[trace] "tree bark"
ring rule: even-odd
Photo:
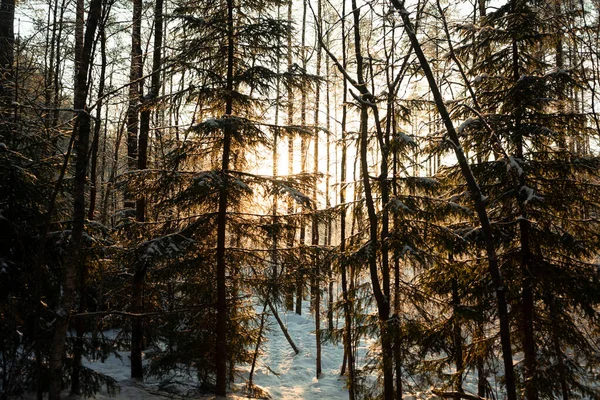
[[[319,171],[319,116],[320,96],[321,92],[319,83],[318,82],[315,91],[314,128],[313,151],[313,178],[312,199],[315,210],[313,216],[312,221],[311,244],[315,253],[314,260],[314,275],[313,280],[314,306],[316,341],[316,378],[319,378],[322,370],[321,363],[321,314],[320,263],[318,247],[319,243],[319,223],[316,211],[317,207],[318,180],[317,175]],[[320,77],[322,56],[321,48],[318,41],[317,44],[316,75]],[[316,23],[320,25],[322,22],[322,10],[321,1],[318,0],[317,5],[318,10]]]
[[[255,348],[252,359],[251,365],[251,369],[249,373],[248,383],[247,386],[251,394],[252,393],[253,385],[253,378],[255,369],[262,339],[265,321],[266,311],[267,305],[267,301],[266,299],[263,306],[263,310],[261,314],[258,336]]]
[[[143,102],[143,108],[140,114],[140,119],[137,167],[138,171],[146,170],[148,163],[148,147],[151,113],[151,103],[158,97],[160,90],[160,76],[163,28],[163,0],[156,0],[154,8],[154,46],[151,83],[150,91]],[[137,317],[132,320],[131,353],[132,378],[143,379],[142,354],[144,333],[142,317]],[[132,285],[132,304],[134,313],[143,313],[143,289],[147,270],[147,266],[135,262]],[[141,224],[146,223],[146,198],[142,195],[136,199],[136,221]]]
[[[301,266],[297,272],[296,302],[295,309],[296,314],[301,315],[302,311],[302,307],[303,295],[305,287],[305,280],[307,272]],[[301,28],[301,37],[300,52],[302,67],[305,72],[307,67],[306,44],[306,26],[307,0],[303,0],[303,8]],[[301,136],[300,150],[301,174],[307,174],[307,162],[308,142],[305,134]],[[303,128],[307,126],[307,95],[305,90],[302,90],[300,95],[301,99],[300,103],[300,124]],[[306,245],[306,219],[303,214],[306,210],[302,206],[300,216],[300,245]],[[311,291],[310,295],[313,299],[313,288],[311,284]]]
[[[102,101],[105,85],[107,60],[106,53],[106,36],[104,28],[104,18],[103,17],[99,25],[99,35],[101,50],[101,60],[102,60],[99,83],[98,94],[98,101],[96,109],[96,120],[94,126],[94,131],[91,149],[90,184],[90,202],[88,212],[88,220],[94,220],[96,204],[97,161],[99,146],[99,139],[101,127]],[[71,393],[77,395],[81,393],[80,378],[84,347],[85,321],[80,318],[76,320],[76,336],[73,353],[73,364],[71,378]],[[89,266],[85,260],[82,263],[79,279],[79,287],[80,295],[78,313],[84,313],[87,307],[87,300],[86,289]],[[107,12],[106,8],[102,14],[106,15]]]
[[[145,152],[148,138],[139,137],[139,145],[145,154],[138,154],[138,136],[140,132],[139,119],[139,107],[143,89],[142,76],[143,65],[141,43],[142,0],[133,0],[133,9],[131,59],[130,72],[129,101],[127,113],[127,143],[128,165],[129,172],[139,169],[140,162],[143,166],[146,162]],[[132,318],[130,354],[131,370],[130,369],[131,378],[143,380],[143,373],[142,355],[143,339],[142,325],[139,317]],[[141,270],[144,266],[140,266],[134,260],[131,297],[132,312],[136,314],[141,312],[142,306],[143,275],[146,273]],[[140,215],[145,213],[145,204],[142,198],[135,201],[132,194],[126,191],[125,196],[125,209],[135,209],[136,220],[140,223]]]
[[[330,83],[329,79],[325,82],[326,104],[326,167],[325,190],[325,198],[326,202],[325,207],[328,212],[331,208],[330,192],[331,158],[331,116]],[[328,259],[326,266],[328,277],[328,302],[327,309],[328,331],[331,333],[334,329],[333,309],[334,299],[334,283],[332,265],[331,259]],[[328,215],[327,220],[325,244],[328,248],[331,248],[333,232],[333,219],[331,215]],[[325,76],[329,78],[330,74],[329,62],[325,62]],[[329,43],[329,36],[326,41]]]
[[[378,221],[371,186],[367,156],[368,148],[368,104],[372,99],[367,97],[361,92],[360,117],[359,146],[361,173],[365,201],[367,209],[369,224],[368,260],[372,288],[378,311],[382,352],[383,376],[384,381],[383,398],[387,400],[393,398],[393,376],[392,361],[393,357],[390,337],[389,320],[390,307],[389,298],[383,291],[379,280],[377,258],[379,243]],[[360,20],[360,14],[356,0],[352,0],[354,24],[354,43],[355,49],[357,82],[359,87],[365,87],[363,67],[363,57],[361,51]]]
[[[141,28],[142,4],[142,0],[132,0],[133,8],[132,12],[133,16],[132,24],[131,45],[130,83],[129,87],[127,117],[127,148],[128,170],[133,171],[137,168],[138,148],[139,120],[139,107],[141,92],[143,85],[141,81],[143,72],[143,64],[141,42]],[[124,208],[133,210],[136,206],[135,200],[130,192],[126,190]],[[135,378],[141,378],[141,376],[135,376]],[[132,374],[134,368],[132,363]]]
[[[295,353],[296,354],[300,353],[298,348],[291,337],[285,325],[279,316],[279,315],[276,309],[270,301],[268,301],[268,303],[269,307],[279,326],[286,339],[290,345]]]
[[[14,43],[15,39],[14,34],[15,4],[15,0],[1,0],[0,5],[0,142],[4,142],[9,146],[13,146],[13,122],[11,122],[13,111],[12,103],[13,103],[16,86],[16,82],[14,82],[14,70],[13,66],[15,58],[14,53]]]
[[[343,337],[344,345],[344,364],[348,369],[348,377],[347,382],[349,394],[349,400],[354,400],[356,397],[355,363],[353,349],[353,334],[352,330],[353,312],[353,292],[349,292],[347,273],[348,265],[345,254],[346,250],[346,219],[347,215],[346,206],[346,181],[347,159],[347,140],[346,136],[347,122],[347,97],[348,87],[347,80],[343,78],[342,99],[341,134],[340,186],[340,191],[339,196],[341,208],[340,209],[340,263],[344,317],[344,333]],[[346,14],[346,2],[343,0],[342,9],[342,69],[347,67],[345,18]],[[345,372],[342,366],[342,374]]]
[[[464,367],[462,347],[461,322],[458,314],[458,310],[460,306],[460,296],[458,290],[458,283],[456,278],[452,278],[452,299],[453,315],[452,319],[453,329],[453,342],[455,354],[455,369],[456,367],[455,388],[456,392],[460,393],[464,392],[462,385],[463,379],[463,371]],[[461,396],[457,394],[454,400],[460,400]]]
[[[548,295],[545,301],[549,310],[549,318],[551,319],[552,341],[552,346],[557,360],[559,377],[561,388],[562,400],[568,400],[570,397],[569,390],[566,378],[567,374],[564,359],[564,354],[561,347],[560,336],[560,327],[558,321],[558,315],[560,315],[560,311],[557,305],[558,301],[554,298]]]
[[[539,399],[536,381],[536,372],[537,368],[534,329],[534,295],[535,275],[534,266],[531,261],[530,234],[530,225],[525,205],[518,197],[516,200],[521,213],[519,221],[522,283],[521,284],[521,328],[524,359],[524,376],[525,396],[527,400],[535,400]],[[515,144],[515,157],[524,161],[522,122],[522,110],[516,111],[513,133],[513,140]],[[512,63],[513,81],[516,85],[520,77],[519,49],[517,39],[512,38]],[[518,178],[517,192],[516,196],[520,196],[520,188],[525,186],[525,178],[522,173]],[[511,14],[517,13],[517,0],[510,0],[510,10]]]
[[[0,116],[5,117],[5,111],[4,107],[9,107],[13,100],[13,95],[14,85],[13,78],[14,50],[14,43],[15,39],[14,34],[15,0],[2,0],[0,4],[0,101],[1,111]]]
[[[288,0],[287,17],[288,26],[287,47],[287,70],[290,75],[293,67],[292,60],[292,27],[293,19],[292,10],[293,0]],[[286,292],[285,303],[287,310],[293,310],[294,306],[294,291],[293,278],[295,271],[288,270],[289,287]],[[288,134],[288,175],[292,176],[294,172],[294,134],[291,128]],[[294,110],[293,106],[294,100],[294,95],[291,85],[288,85],[287,98],[287,125],[290,129],[293,124],[293,118]],[[287,241],[287,247],[291,249],[294,245],[295,233],[295,229],[290,229]],[[293,215],[294,209],[293,200],[290,198],[287,205],[288,209],[287,211],[289,216]]]

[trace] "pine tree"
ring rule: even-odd
[[[470,165],[487,198],[499,257],[511,298],[519,298],[513,304],[512,322],[519,333],[516,347],[523,355],[520,383],[526,399],[569,397],[569,393],[587,395],[594,392],[580,380],[586,380],[586,374],[577,364],[595,365],[595,356],[573,362],[567,349],[575,349],[589,355],[590,337],[575,324],[569,328],[560,322],[577,320],[584,326],[593,325],[592,314],[582,311],[598,301],[592,289],[598,282],[597,272],[592,265],[597,250],[588,233],[595,229],[595,223],[581,215],[595,210],[595,205],[587,202],[596,195],[595,187],[597,158],[586,152],[577,151],[568,143],[586,143],[592,131],[587,127],[586,114],[567,97],[581,88],[582,71],[576,63],[566,66],[562,56],[564,43],[561,37],[566,19],[554,5],[524,1],[510,1],[491,13],[483,12],[478,24],[473,26],[461,25],[464,42],[452,57],[456,64],[474,54],[478,56],[463,78],[469,90],[470,104],[456,111],[455,115],[465,120],[460,129],[463,139],[478,160]],[[571,283],[557,285],[557,280]]]
[[[488,260],[489,274],[492,279],[497,301],[498,318],[500,323],[500,333],[507,388],[507,393],[509,400],[517,400],[516,392],[509,321],[508,306],[506,299],[506,289],[503,277],[499,268],[496,248],[489,213],[487,209],[486,199],[470,167],[452,119],[444,102],[429,63],[423,52],[413,24],[403,2],[397,0],[393,0],[393,5],[399,12],[412,45],[429,84],[437,109],[445,126],[449,143],[455,153],[462,175],[466,181],[470,197],[475,206],[485,243]]]
[[[302,71],[280,72],[272,68],[286,52],[285,40],[290,28],[286,21],[275,18],[277,2],[226,2],[224,9],[216,1],[201,4],[181,2],[173,13],[179,24],[177,53],[172,61],[174,74],[184,67],[189,85],[185,93],[186,98],[197,105],[193,123],[186,132],[185,139],[174,143],[167,169],[161,172],[150,172],[137,182],[142,191],[157,190],[159,196],[155,208],[160,214],[172,207],[176,208],[179,219],[169,219],[166,213],[158,222],[175,235],[158,237],[154,241],[166,245],[174,241],[195,241],[187,246],[176,244],[169,257],[183,257],[179,269],[169,267],[173,282],[179,282],[175,289],[175,308],[192,309],[196,311],[180,311],[184,322],[172,332],[171,347],[165,351],[155,350],[150,369],[151,373],[162,374],[176,363],[187,368],[196,368],[200,382],[220,395],[224,395],[238,362],[251,362],[250,344],[256,342],[259,329],[253,324],[254,314],[246,299],[248,291],[257,290],[265,297],[264,287],[273,286],[271,258],[258,256],[260,249],[272,252],[273,234],[272,216],[259,213],[253,198],[260,192],[268,196],[290,197],[305,207],[310,207],[310,200],[301,193],[310,182],[259,176],[251,173],[247,168],[248,157],[257,157],[260,149],[271,145],[272,135],[283,129],[261,121],[261,114],[271,105],[278,83],[285,83],[289,89],[302,86],[307,79]],[[165,251],[152,253],[152,247],[145,244],[147,262],[154,263],[164,261]],[[277,249],[279,264],[284,266],[287,258],[296,257],[290,249]],[[262,266],[248,271],[248,265]]]

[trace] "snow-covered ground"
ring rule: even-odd
[[[254,384],[268,393],[272,399],[348,399],[348,392],[345,388],[345,378],[339,375],[343,357],[343,346],[326,343],[322,345],[322,373],[320,379],[316,379],[316,347],[314,318],[309,313],[309,301],[304,301],[303,315],[297,315],[293,312],[279,311],[280,315],[300,352],[296,355],[288,343],[273,316],[269,315],[267,322],[269,328],[266,334],[266,339],[262,347],[263,351],[258,359],[253,380]],[[130,378],[130,364],[127,352],[121,352],[121,359],[111,356],[103,362],[84,362],[85,366],[112,377],[116,380],[121,392],[111,398],[104,390],[94,397],[99,400],[118,399],[145,400],[157,400],[190,398],[159,390],[156,382],[141,383]],[[240,365],[240,376],[231,389],[228,399],[245,399],[243,392],[250,369],[250,365]],[[184,383],[178,388],[181,393],[192,387],[194,382],[190,381],[188,386]],[[30,400],[36,397],[32,394],[24,398]],[[191,398],[213,399],[214,396]],[[79,399],[76,397],[67,397],[73,400]]]
[[[273,316],[269,315],[267,321],[268,328],[254,374],[253,383],[269,395],[271,399],[319,399],[328,400],[349,398],[345,385],[345,377],[340,376],[340,370],[343,360],[343,347],[341,343],[337,345],[329,343],[322,343],[322,372],[318,380],[316,376],[316,344],[314,319],[309,310],[309,301],[304,301],[302,315],[279,310],[279,314],[300,352],[295,354]],[[183,378],[176,384],[170,386],[169,391],[159,390],[159,383],[150,381],[143,383],[131,379],[129,357],[128,352],[121,352],[121,359],[111,356],[103,362],[98,361],[94,362],[85,361],[85,366],[114,378],[120,388],[120,392],[112,398],[104,391],[97,394],[95,398],[100,400],[117,399],[147,400],[182,399],[214,399],[214,396],[197,397],[188,395],[193,392],[195,382],[190,378]],[[244,393],[251,365],[239,365],[238,368],[239,376],[228,395],[228,399],[246,399]],[[430,390],[425,392],[405,393],[404,398],[408,400],[427,400],[437,398]],[[358,349],[358,365],[364,363],[368,345],[371,341],[363,341]],[[465,390],[472,392],[476,389],[476,375],[468,374],[465,378]],[[25,400],[33,400],[35,395],[25,396]],[[77,400],[77,396],[68,399]],[[257,311],[263,311],[261,306]],[[338,324],[344,323],[339,319]]]
[[[263,347],[263,354],[259,357],[255,371],[253,382],[268,392],[273,399],[348,399],[348,392],[345,387],[345,377],[340,377],[340,370],[343,360],[343,346],[326,343],[322,344],[322,372],[318,380],[316,376],[316,353],[315,324],[308,308],[309,302],[305,300],[302,315],[298,315],[293,312],[280,312],[280,316],[286,325],[291,337],[300,351],[297,355],[293,351],[273,316],[269,316],[268,322],[270,330],[267,335],[267,341]],[[242,378],[247,379],[250,366],[243,366],[244,373]]]

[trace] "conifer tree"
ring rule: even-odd
[[[596,225],[581,215],[581,209],[594,213],[595,205],[588,201],[597,195],[595,186],[587,183],[597,179],[597,157],[569,146],[573,142],[585,143],[591,132],[587,127],[586,114],[571,104],[565,94],[581,86],[581,71],[577,65],[565,65],[562,56],[561,30],[560,25],[564,20],[553,5],[526,1],[511,1],[486,16],[477,31],[477,43],[486,43],[489,51],[472,69],[479,103],[486,118],[479,117],[467,125],[465,132],[475,139],[478,151],[491,153],[490,144],[502,150],[502,154],[478,166],[475,171],[486,183],[490,197],[496,199],[492,218],[503,222],[499,225],[502,268],[510,274],[514,292],[520,297],[516,321],[521,337],[519,349],[523,354],[522,384],[526,399],[553,397],[560,393],[564,397],[568,392],[586,394],[594,391],[580,381],[585,374],[577,365],[595,363],[593,358],[570,363],[567,348],[577,348],[585,354],[591,338],[575,325],[558,329],[562,321],[571,320],[576,314],[584,325],[594,324],[587,308],[598,301],[594,291],[589,289],[598,283],[597,269],[591,267],[597,251],[595,241],[589,235]],[[491,135],[493,139],[483,146],[482,137]]]
[[[177,37],[177,55],[173,58],[174,74],[184,68],[189,86],[185,92],[186,98],[198,105],[193,125],[188,129],[185,140],[176,141],[167,168],[151,181],[141,179],[138,190],[158,189],[157,211],[174,205],[185,218],[169,222],[167,218],[160,221],[173,235],[155,238],[156,243],[177,243],[173,254],[183,258],[179,267],[186,269],[167,268],[174,276],[185,276],[185,283],[179,286],[177,303],[186,308],[196,308],[196,312],[182,312],[182,316],[190,315],[183,325],[193,330],[193,335],[173,334],[173,348],[165,352],[156,350],[150,369],[159,374],[178,363],[186,368],[196,366],[200,381],[219,395],[225,395],[236,363],[250,360],[247,346],[255,341],[257,330],[252,327],[253,314],[249,309],[244,294],[254,289],[244,284],[246,278],[254,275],[255,282],[269,282],[272,276],[272,264],[257,256],[256,250],[273,251],[272,215],[259,213],[253,202],[256,190],[285,198],[289,197],[306,207],[310,207],[310,200],[300,191],[309,181],[295,183],[278,177],[266,177],[253,174],[246,168],[248,157],[257,157],[260,148],[271,145],[272,135],[283,128],[262,121],[259,117],[272,102],[278,84],[284,83],[289,91],[300,86],[307,80],[301,71],[279,72],[275,65],[287,50],[285,43],[290,25],[275,16],[277,2],[238,2],[229,0],[222,9],[219,1],[198,4],[193,2],[179,2],[174,14],[182,35]],[[284,264],[288,249],[276,249]],[[147,255],[149,262],[160,262],[161,255]],[[257,261],[265,266],[249,272],[247,265],[256,265]],[[200,319],[191,316],[198,313],[204,316]]]
[[[480,222],[483,235],[485,239],[485,245],[488,258],[489,273],[492,278],[495,292],[497,298],[498,316],[500,324],[501,342],[505,371],[508,400],[516,400],[517,396],[512,358],[512,351],[509,322],[508,307],[506,300],[506,290],[503,278],[499,268],[496,249],[489,214],[486,208],[486,200],[470,167],[464,152],[452,119],[445,104],[428,62],[423,52],[413,24],[406,9],[403,1],[393,0],[393,5],[399,12],[412,45],[424,72],[433,95],[436,106],[446,129],[450,145],[454,151],[464,178],[467,182],[468,189]]]

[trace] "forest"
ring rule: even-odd
[[[89,368],[88,360],[104,360],[117,350],[128,354],[131,379],[141,382],[186,374],[194,377],[198,392],[223,397],[232,391],[242,365],[253,366],[241,390],[246,397],[268,397],[253,381],[253,369],[264,353],[267,316],[276,317],[283,333],[287,330],[278,314],[310,312],[316,349],[315,380],[321,376],[321,345],[338,344],[345,355],[339,368],[349,399],[416,399],[406,394],[427,390],[441,399],[600,399],[600,1],[594,0],[13,0],[0,0],[0,399],[30,395],[39,400],[117,391],[115,379]],[[368,356],[358,352],[359,344],[369,342]]]

